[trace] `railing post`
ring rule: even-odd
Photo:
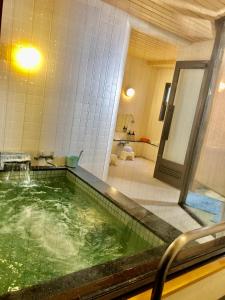
[[[183,248],[185,246],[190,242],[203,237],[224,231],[225,231],[225,222],[222,222],[218,224],[211,227],[205,227],[184,233],[174,240],[167,249],[162,258],[158,267],[151,297],[151,300],[161,300],[164,284],[164,283],[166,279],[168,271],[172,263],[179,253]]]

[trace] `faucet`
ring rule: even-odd
[[[45,159],[46,160],[51,159],[52,160],[54,158],[53,155],[44,155],[40,154],[40,155],[34,157],[35,160]]]
[[[5,169],[5,166],[6,164],[11,165],[13,164],[19,166],[23,164],[31,165],[31,159],[30,154],[26,153],[22,153],[4,152],[0,152],[0,169],[3,170]]]
[[[54,155],[53,151],[51,154],[44,154],[42,151],[38,156],[34,157],[35,160],[39,160],[43,159],[47,162],[46,163],[52,166],[56,167],[56,165],[48,160],[52,160],[54,159]]]
[[[48,154],[49,155],[42,153],[44,152],[41,153],[37,156],[33,158],[36,160],[45,159],[46,161],[50,159],[53,160],[54,158],[54,153]]]

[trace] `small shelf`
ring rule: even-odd
[[[149,142],[147,142],[139,140],[134,140],[120,139],[113,139],[113,141],[123,143],[143,143],[148,144],[150,145],[158,148],[159,146],[159,145]]]

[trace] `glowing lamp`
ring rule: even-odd
[[[135,95],[135,90],[132,88],[128,88],[125,93],[127,97],[131,98],[132,97]]]
[[[42,58],[41,54],[36,48],[28,46],[19,46],[14,50],[14,54],[13,56],[16,67],[17,67],[23,71],[27,72],[31,72],[36,71],[40,68],[42,60]]]
[[[225,83],[221,81],[219,85],[218,91],[221,92],[225,90]]]

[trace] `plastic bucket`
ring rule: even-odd
[[[78,166],[79,158],[79,156],[70,156],[66,157],[66,166],[69,167],[74,168]]]

